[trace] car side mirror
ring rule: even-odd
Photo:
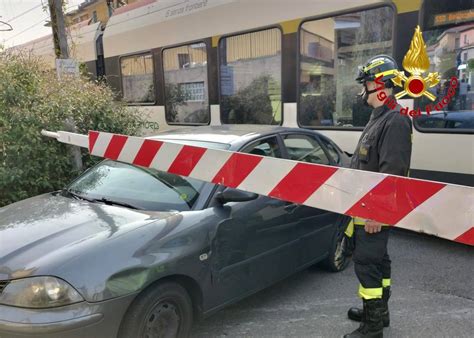
[[[219,203],[224,204],[230,202],[241,202],[250,201],[256,199],[258,196],[258,194],[230,188],[226,188],[225,190],[220,192],[216,194],[216,199]]]

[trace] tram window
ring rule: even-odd
[[[166,119],[168,123],[175,124],[208,124],[210,119],[208,92],[207,53],[205,42],[192,44],[163,50],[163,61],[165,92],[165,103]]]
[[[300,56],[298,120],[300,125],[310,127],[316,126],[327,127],[364,127],[369,119],[371,110],[362,103],[357,100],[357,94],[361,89],[355,79],[358,66],[364,64],[369,58],[378,54],[392,54],[392,44],[394,13],[392,7],[381,7],[323,19],[304,22],[299,30],[300,48]]]
[[[415,101],[415,106],[422,111],[427,111],[428,106],[431,114],[414,119],[415,127],[421,131],[431,131],[435,129],[443,129],[450,132],[461,132],[474,129],[474,9],[472,1],[459,0],[441,1],[425,0],[422,11],[423,23],[423,37],[426,44],[427,55],[430,63],[430,67],[425,74],[429,72],[437,72],[440,77],[440,82],[428,90],[437,97],[434,102],[423,96]],[[457,83],[456,88],[450,88],[456,81],[452,81],[453,76],[457,78]],[[450,101],[443,105],[442,100],[450,95]]]
[[[142,55],[127,56],[120,59],[122,82],[123,99],[129,103],[153,103],[155,100],[155,93],[153,76],[154,72],[153,63],[153,59],[151,54],[140,54]]]
[[[219,41],[220,75],[220,103],[221,119],[223,123],[236,124],[263,124],[276,125],[281,124],[282,119],[281,82],[282,67],[281,48],[281,30],[274,28],[223,38]]]

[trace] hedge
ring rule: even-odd
[[[104,84],[91,81],[85,76],[75,77],[64,77],[59,81],[54,71],[45,71],[46,68],[39,59],[25,53],[12,55],[4,52],[0,56],[0,206],[46,192],[63,188],[69,181],[80,173],[73,164],[70,147],[40,135],[40,130],[45,129],[53,131],[66,130],[75,124],[78,133],[87,133],[89,129],[128,134],[136,134],[140,125],[143,121],[136,110],[131,110],[122,102],[116,100],[111,89]],[[89,156],[83,149],[81,153],[84,169],[99,160]]]

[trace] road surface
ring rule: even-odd
[[[392,297],[390,301],[391,327],[384,330],[384,337],[474,337],[474,248],[428,236],[397,230],[392,232],[388,248],[392,259]],[[358,285],[351,262],[348,268],[340,273],[331,273],[318,268],[311,268],[301,272],[273,286],[239,302],[194,325],[192,337],[340,337],[356,328],[358,324],[347,319],[346,312],[349,307],[361,303],[356,296]]]

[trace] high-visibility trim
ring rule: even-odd
[[[346,236],[351,237],[353,236],[354,228],[354,222],[352,218],[348,225],[345,231]]]
[[[395,73],[397,70],[392,69],[394,70],[389,70],[376,74],[375,77],[376,78],[382,77],[386,75],[390,75],[395,74]]]
[[[382,298],[383,289],[382,287],[378,288],[364,288],[360,283],[358,293],[359,297],[366,300],[373,299],[377,299]]]
[[[363,71],[366,72],[371,69],[377,66],[381,65],[385,63],[383,60],[379,60],[379,61],[373,63],[363,68]]]
[[[365,226],[366,222],[366,219],[357,217],[352,218],[354,219],[354,225],[363,226]],[[382,224],[382,226],[389,226],[389,224]]]
[[[388,287],[392,286],[391,285],[391,280],[390,278],[386,279],[384,279],[386,278],[382,279],[382,286],[383,288]]]

